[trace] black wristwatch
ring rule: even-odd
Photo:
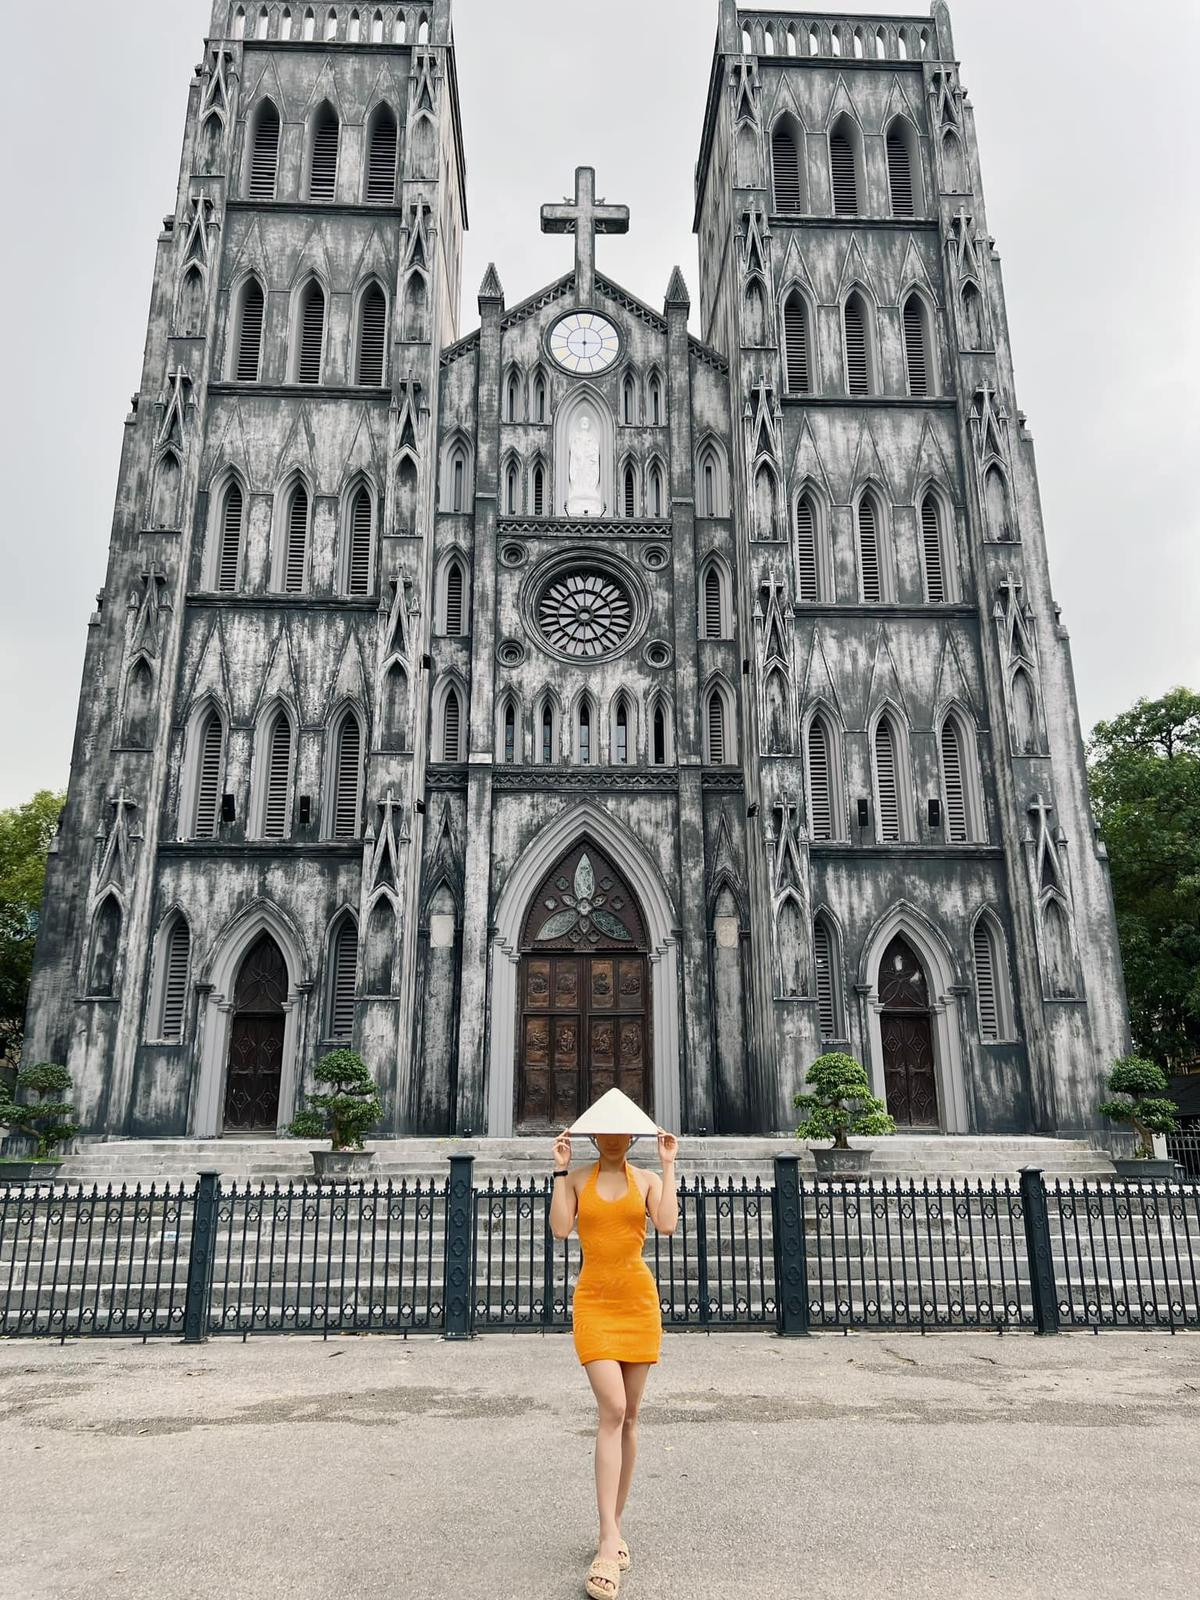
[[[555,1178],[562,1176],[565,1177],[569,1175],[569,1169],[564,1169],[560,1170],[555,1170],[552,1175]]]

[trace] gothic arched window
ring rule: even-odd
[[[844,1037],[839,976],[838,946],[836,936],[825,913],[819,913],[813,923],[813,944],[818,1023],[821,1040],[826,1041]]]
[[[771,136],[771,159],[775,212],[782,214],[796,214],[803,211],[805,192],[801,155],[804,148],[804,133],[793,120],[785,115],[774,126]]]
[[[985,908],[976,921],[972,937],[972,950],[974,963],[977,1007],[981,1042],[994,1042],[1015,1036],[1011,987],[1009,981],[1005,943],[996,918]]]
[[[465,632],[465,580],[463,567],[458,558],[454,556],[446,566],[443,583],[443,626],[441,631],[448,636],[462,636]]]
[[[145,656],[139,655],[128,674],[125,699],[123,741],[129,747],[139,749],[149,749],[153,706],[154,679],[150,665]]]
[[[333,201],[336,193],[340,128],[337,113],[326,100],[317,110],[310,125],[310,140],[308,198],[313,201]]]
[[[984,839],[984,819],[976,744],[968,721],[956,710],[950,709],[945,716],[939,732],[939,749],[943,800],[945,808],[945,837],[951,843],[979,842]]]
[[[881,842],[898,842],[907,833],[907,789],[902,789],[901,770],[905,764],[894,718],[886,712],[877,722],[872,743],[876,801],[876,837]]]
[[[339,919],[332,933],[329,946],[326,1038],[348,1043],[353,1036],[358,957],[358,928],[353,916],[347,912]]]
[[[219,522],[219,537],[214,586],[218,592],[235,593],[240,582],[244,500],[240,483],[234,478],[228,483],[223,497]]]
[[[325,334],[325,295],[321,285],[315,278],[310,278],[297,297],[294,323],[291,381],[306,385],[321,384]]]
[[[395,180],[398,139],[398,130],[395,116],[387,105],[381,105],[376,110],[369,124],[365,198],[368,203],[393,204],[395,197]],[[377,15],[378,27],[382,32],[382,18]]]
[[[868,395],[876,388],[871,316],[863,294],[856,290],[847,297],[843,311],[846,386],[849,395]]]
[[[933,604],[941,604],[950,598],[941,510],[938,498],[931,490],[921,498],[921,527],[924,574],[927,600]]]
[[[868,491],[861,496],[858,508],[858,533],[861,599],[866,602],[879,602],[885,598],[883,566],[881,555],[878,509],[874,496]]]
[[[914,290],[906,299],[903,306],[904,343],[909,394],[914,397],[926,397],[933,391],[933,357],[928,309],[922,295]]]
[[[186,1005],[191,942],[189,925],[182,913],[176,911],[160,933],[158,944],[157,973],[152,1029],[154,1038],[176,1042],[182,1037]]]
[[[442,762],[455,763],[462,761],[462,706],[457,688],[452,684],[447,687],[442,705],[441,726],[441,743],[440,758]]]
[[[293,770],[293,746],[291,722],[285,708],[278,704],[260,727],[257,753],[258,819],[258,835],[263,838],[283,839],[291,835],[291,795]]]
[[[815,603],[831,598],[830,577],[832,566],[825,521],[811,489],[805,489],[798,498],[795,511],[798,579],[798,598],[803,603]]]
[[[860,207],[859,180],[858,132],[851,118],[841,115],[829,134],[830,169],[835,215],[857,216]]]
[[[710,764],[717,765],[730,764],[736,760],[734,745],[731,709],[722,686],[715,683],[706,695],[704,721],[705,745],[705,760]]]
[[[811,839],[828,840],[842,837],[840,791],[837,781],[838,763],[838,744],[831,724],[823,713],[817,711],[809,722],[806,740],[806,773],[808,784],[808,809]]]
[[[898,217],[910,217],[915,214],[914,195],[914,141],[912,125],[904,117],[896,117],[887,130],[886,147],[892,215]]]
[[[215,708],[210,705],[194,728],[194,781],[189,836],[198,839],[216,838],[218,810],[221,791],[223,764],[223,726],[221,717]]]
[[[248,196],[251,200],[266,201],[275,199],[276,191],[280,132],[280,116],[274,102],[268,98],[262,101],[253,114],[249,147]]]
[[[807,393],[811,391],[811,375],[808,307],[803,295],[798,289],[793,289],[785,298],[783,307],[785,367],[788,393]]]
[[[350,595],[367,595],[371,586],[373,543],[373,503],[371,493],[366,484],[360,484],[352,496],[347,532],[344,577],[345,592]]]
[[[258,382],[260,375],[265,300],[262,285],[256,276],[251,275],[244,282],[239,292],[235,342],[232,367],[234,379],[239,382]]]
[[[340,839],[354,839],[360,836],[361,826],[363,759],[363,731],[358,715],[352,708],[347,708],[336,728],[331,777],[332,783],[331,836]]]
[[[117,964],[120,947],[122,917],[120,905],[115,895],[110,892],[102,901],[93,919],[88,981],[88,994],[110,997],[114,992]]]
[[[309,534],[309,497],[305,484],[298,480],[293,487],[288,504],[286,523],[286,537],[280,587],[287,593],[300,593],[304,590]]]
[[[383,288],[373,280],[362,294],[359,304],[357,346],[357,364],[356,383],[361,386],[381,387],[384,383],[387,323],[387,300]]]

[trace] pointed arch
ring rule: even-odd
[[[842,318],[844,349],[844,378],[847,395],[864,396],[880,392],[874,304],[860,285],[855,285],[847,295],[842,305]]]
[[[112,996],[117,992],[117,982],[120,960],[123,913],[120,901],[115,891],[109,891],[98,904],[92,918],[88,968],[87,991],[89,995],[105,997]]]
[[[319,385],[322,381],[326,339],[326,293],[320,280],[314,272],[304,279],[293,294],[290,319],[291,335],[288,375],[289,382],[307,385]]]
[[[398,143],[398,126],[395,114],[387,103],[380,103],[371,114],[368,123],[364,198],[367,204],[394,205]],[[382,19],[377,12],[377,25],[382,33]]]
[[[356,919],[348,908],[339,913],[331,926],[327,943],[325,998],[324,1037],[327,1041],[348,1046],[353,1039],[358,981],[358,927]]]
[[[1015,1039],[1017,1035],[1006,940],[998,917],[992,907],[986,906],[979,911],[972,928],[971,943],[980,1042],[989,1043]]]
[[[1058,891],[1053,889],[1045,892],[1041,900],[1041,930],[1047,995],[1052,998],[1070,997],[1077,993],[1076,965],[1070,930],[1070,918],[1065,900]]]
[[[907,723],[899,709],[889,702],[872,718],[869,737],[875,805],[875,836],[878,843],[906,842],[914,838],[911,768]]]
[[[521,513],[521,474],[519,458],[514,450],[507,450],[502,458],[500,478],[503,488],[501,511],[504,516],[515,517]]]
[[[243,556],[246,492],[240,476],[232,469],[227,472],[216,494],[209,496],[213,511],[208,542],[210,550],[208,578],[209,587],[221,593],[235,593],[241,585],[243,576]]]
[[[832,601],[834,597],[832,548],[829,511],[824,495],[810,482],[805,482],[795,499],[793,519],[796,545],[797,599],[802,603],[813,604]]]
[[[807,788],[807,812],[810,838],[814,840],[840,840],[846,837],[846,811],[842,780],[842,747],[840,722],[825,706],[818,704],[808,712],[804,732],[805,777]]]
[[[846,1039],[846,1034],[841,967],[841,942],[836,924],[828,911],[821,909],[814,918],[813,929],[814,973],[817,1002],[818,1031],[822,1042]]]
[[[635,370],[631,367],[625,371],[621,386],[621,423],[625,426],[636,425],[640,420],[638,404],[638,388]]]
[[[656,689],[651,693],[648,704],[649,757],[651,766],[668,766],[674,763],[673,732],[673,719],[670,699],[664,690]]]
[[[205,118],[201,128],[200,139],[200,160],[201,170],[207,175],[215,175],[220,172],[222,165],[222,150],[224,139],[224,121],[220,113],[214,111]]]
[[[744,292],[743,311],[743,343],[748,346],[761,347],[766,345],[767,315],[767,297],[766,286],[757,272],[747,279]]]
[[[182,479],[182,470],[179,454],[173,449],[165,449],[155,468],[154,485],[151,497],[150,527],[174,530],[180,528],[180,498]]]
[[[1012,672],[1010,687],[1014,732],[1014,745],[1016,753],[1027,754],[1038,753],[1043,750],[1040,719],[1037,708],[1037,698],[1032,677],[1026,666],[1020,662]]]
[[[262,839],[286,839],[292,835],[292,805],[296,750],[295,731],[298,721],[289,705],[279,697],[267,703],[260,713],[255,731],[252,778],[251,837]]]
[[[333,711],[326,740],[325,807],[325,837],[337,839],[359,839],[362,833],[363,792],[367,743],[364,718],[353,702],[345,702]]]
[[[947,131],[942,138],[942,166],[944,191],[951,193],[967,193],[969,188],[962,146],[956,134],[952,131]]]
[[[356,385],[382,388],[386,380],[388,315],[388,299],[385,289],[378,279],[371,277],[363,286],[359,294],[355,316],[356,338]]]
[[[523,420],[521,369],[514,363],[510,363],[506,366],[503,387],[503,422],[514,423]]]
[[[703,437],[697,452],[696,480],[697,514],[703,518],[722,518],[729,515],[728,474],[726,454],[722,443],[712,434]]]
[[[706,686],[703,696],[704,744],[704,760],[709,765],[731,765],[737,762],[737,733],[735,717],[736,699],[727,681],[721,675],[715,675]]]
[[[303,473],[296,469],[275,498],[279,509],[273,543],[275,554],[272,573],[272,588],[279,592],[297,594],[306,590],[311,536],[312,497]]]
[[[638,735],[635,698],[623,687],[611,697],[609,721],[609,763],[614,766],[625,766],[637,761]]]
[[[971,1124],[962,1050],[963,1027],[959,1013],[960,997],[966,994],[960,965],[945,934],[909,899],[900,899],[879,918],[863,942],[856,981],[863,996],[868,1032],[867,1064],[874,1094],[886,1101],[880,971],[883,956],[897,935],[904,939],[920,963],[927,988],[939,1116],[942,1129],[949,1134],[970,1132]]]
[[[761,461],[754,473],[753,520],[754,538],[763,541],[772,541],[778,538],[778,481],[774,468],[766,461]]]
[[[256,274],[250,272],[234,290],[233,302],[235,307],[230,348],[229,377],[238,382],[258,382],[261,374],[265,306],[265,293],[261,282]]]
[[[371,593],[374,579],[376,514],[376,498],[373,484],[360,473],[352,479],[341,497],[342,519],[341,559],[339,577],[341,592],[351,596],[363,596]]]
[[[594,696],[586,689],[577,697],[572,716],[572,760],[579,765],[593,765],[598,759],[598,708]]]
[[[554,515],[612,516],[616,491],[615,466],[615,429],[612,414],[603,392],[592,383],[580,380],[573,387],[566,400],[559,406],[554,423],[554,462],[553,473]],[[592,491],[575,497],[570,478],[570,441],[577,423],[581,424],[585,416],[596,435],[599,457],[599,483],[594,492],[599,502],[597,509],[591,506]]]
[[[336,197],[340,136],[340,122],[336,111],[328,100],[324,100],[314,109],[308,124],[306,171],[306,190],[308,200],[315,202],[332,202]]]
[[[451,637],[460,637],[468,633],[469,604],[468,569],[465,554],[454,546],[441,560],[437,589],[437,604],[435,618],[435,632]]]
[[[531,400],[529,421],[543,426],[549,422],[548,396],[549,392],[545,370],[540,363],[534,369],[530,390]]]
[[[514,764],[523,760],[522,738],[521,733],[522,719],[519,697],[515,690],[509,688],[499,697],[497,705],[496,730],[496,759],[505,764]]]
[[[124,699],[124,715],[121,742],[128,747],[138,749],[150,749],[154,706],[154,674],[150,662],[144,654],[139,653],[133,661],[127,674]]]
[[[840,216],[860,216],[865,188],[861,129],[848,113],[843,112],[835,120],[828,134],[830,178],[834,214]]]
[[[767,670],[763,686],[763,724],[767,754],[783,754],[791,752],[794,746],[792,727],[792,703],[789,676],[776,661]]]
[[[409,748],[409,678],[403,662],[397,657],[389,662],[384,675],[380,709],[382,745],[385,750],[405,750]]]
[[[442,450],[440,478],[441,485],[440,510],[447,513],[467,513],[473,504],[473,456],[468,436],[460,430],[454,430],[447,439]]]
[[[653,455],[646,468],[646,515],[656,520],[668,520],[670,512],[666,486],[666,472],[664,464],[659,456]]]
[[[991,348],[988,332],[984,298],[977,284],[969,279],[963,282],[960,292],[961,324],[963,348],[969,350],[985,350]]]
[[[281,122],[278,107],[270,97],[264,97],[252,111],[250,119],[250,136],[247,142],[247,164],[245,176],[246,194],[251,201],[272,201],[276,199]]]
[[[219,812],[225,767],[225,721],[220,708],[210,696],[205,696],[194,707],[189,718],[184,748],[184,763],[180,789],[181,800],[178,817],[177,837],[197,839],[217,838]]]
[[[856,522],[859,565],[860,599],[866,603],[887,602],[892,597],[891,568],[882,511],[882,497],[874,485],[868,483],[859,494],[856,506]]]
[[[721,554],[712,551],[704,560],[700,570],[699,603],[700,635],[704,639],[724,640],[732,637],[733,604],[732,599],[732,580],[727,562]]]
[[[800,214],[808,209],[808,190],[805,155],[807,146],[804,128],[791,113],[785,112],[771,125],[770,146],[774,212],[784,215]]]
[[[926,602],[932,604],[945,604],[956,598],[957,588],[950,544],[947,535],[948,529],[953,525],[947,514],[945,498],[930,484],[919,496],[922,566]]]
[[[557,697],[550,688],[543,690],[534,703],[533,718],[534,761],[537,765],[557,765],[561,758],[561,708]]]
[[[914,288],[904,298],[902,304],[902,318],[907,384],[910,397],[923,398],[939,392],[936,358],[933,334],[933,312],[923,292]]]
[[[679,1115],[680,1091],[678,1068],[680,1041],[678,916],[659,871],[642,841],[604,805],[586,801],[565,807],[534,836],[502,884],[490,933],[493,989],[490,1017],[487,1123],[489,1135],[506,1135],[512,1128],[516,1050],[517,983],[522,934],[532,898],[549,871],[579,841],[590,838],[599,850],[617,862],[638,905],[653,969],[650,1036],[653,1054],[655,1116],[671,1127]]]
[[[919,144],[915,128],[909,118],[901,114],[894,117],[887,127],[886,146],[891,214],[898,218],[915,217],[919,195]]]
[[[620,510],[621,516],[627,520],[633,520],[637,517],[639,500],[638,489],[638,471],[633,458],[628,458],[622,464],[619,475],[621,490]]]
[[[434,760],[442,763],[457,764],[466,760],[467,727],[466,712],[468,701],[466,687],[457,673],[446,673],[436,686],[432,704],[434,739]]]
[[[1015,538],[1007,476],[999,463],[994,461],[987,467],[984,477],[984,508],[988,539],[994,541],[1010,541]]]
[[[986,842],[982,787],[974,720],[956,702],[945,709],[938,722],[938,743],[945,839],[950,843]]]
[[[162,918],[155,940],[152,968],[153,974],[147,1018],[147,1038],[160,1042],[181,1043],[185,1029],[191,960],[191,931],[187,918],[180,908],[174,907]]]
[[[176,308],[174,328],[181,337],[199,337],[204,333],[205,307],[205,275],[198,263],[192,262],[187,268],[182,278]]]
[[[782,304],[784,366],[787,390],[791,395],[812,393],[813,353],[811,347],[811,331],[814,325],[807,297],[798,286],[794,285],[784,293]]]
[[[549,506],[548,468],[540,453],[534,456],[530,474],[530,514],[536,517],[546,516]]]
[[[645,421],[648,426],[659,427],[665,425],[666,419],[665,396],[665,388],[662,375],[656,366],[652,366],[646,380],[646,400]]]

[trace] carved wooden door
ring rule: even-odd
[[[902,936],[894,938],[881,960],[878,989],[883,1008],[881,1025],[887,1110],[902,1127],[938,1129],[939,1121],[931,1016],[926,979],[919,959]]]
[[[532,903],[524,931],[519,993],[515,1125],[520,1132],[559,1132],[609,1088],[618,1087],[652,1116],[649,970],[643,923],[637,902],[608,857],[589,841],[575,846],[547,876]]]
[[[263,933],[243,959],[235,988],[235,1009],[232,1021],[224,1107],[224,1131],[275,1131],[277,1127],[284,1035],[284,1004],[288,989],[286,964],[277,944],[269,934]]]

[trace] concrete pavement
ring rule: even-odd
[[[595,1549],[594,1402],[568,1335],[491,1335],[451,1346],[439,1338],[263,1336],[188,1346],[162,1339],[0,1342],[0,1593],[30,1600],[350,1600],[404,1597],[541,1600],[583,1596],[583,1575]],[[802,1594],[808,1600],[1001,1600],[1173,1600],[1191,1590],[1200,1563],[1200,1339],[1193,1335],[828,1335],[793,1341],[766,1335],[667,1334],[641,1410],[639,1463],[623,1525],[634,1559],[619,1591],[626,1600],[769,1600]]]

